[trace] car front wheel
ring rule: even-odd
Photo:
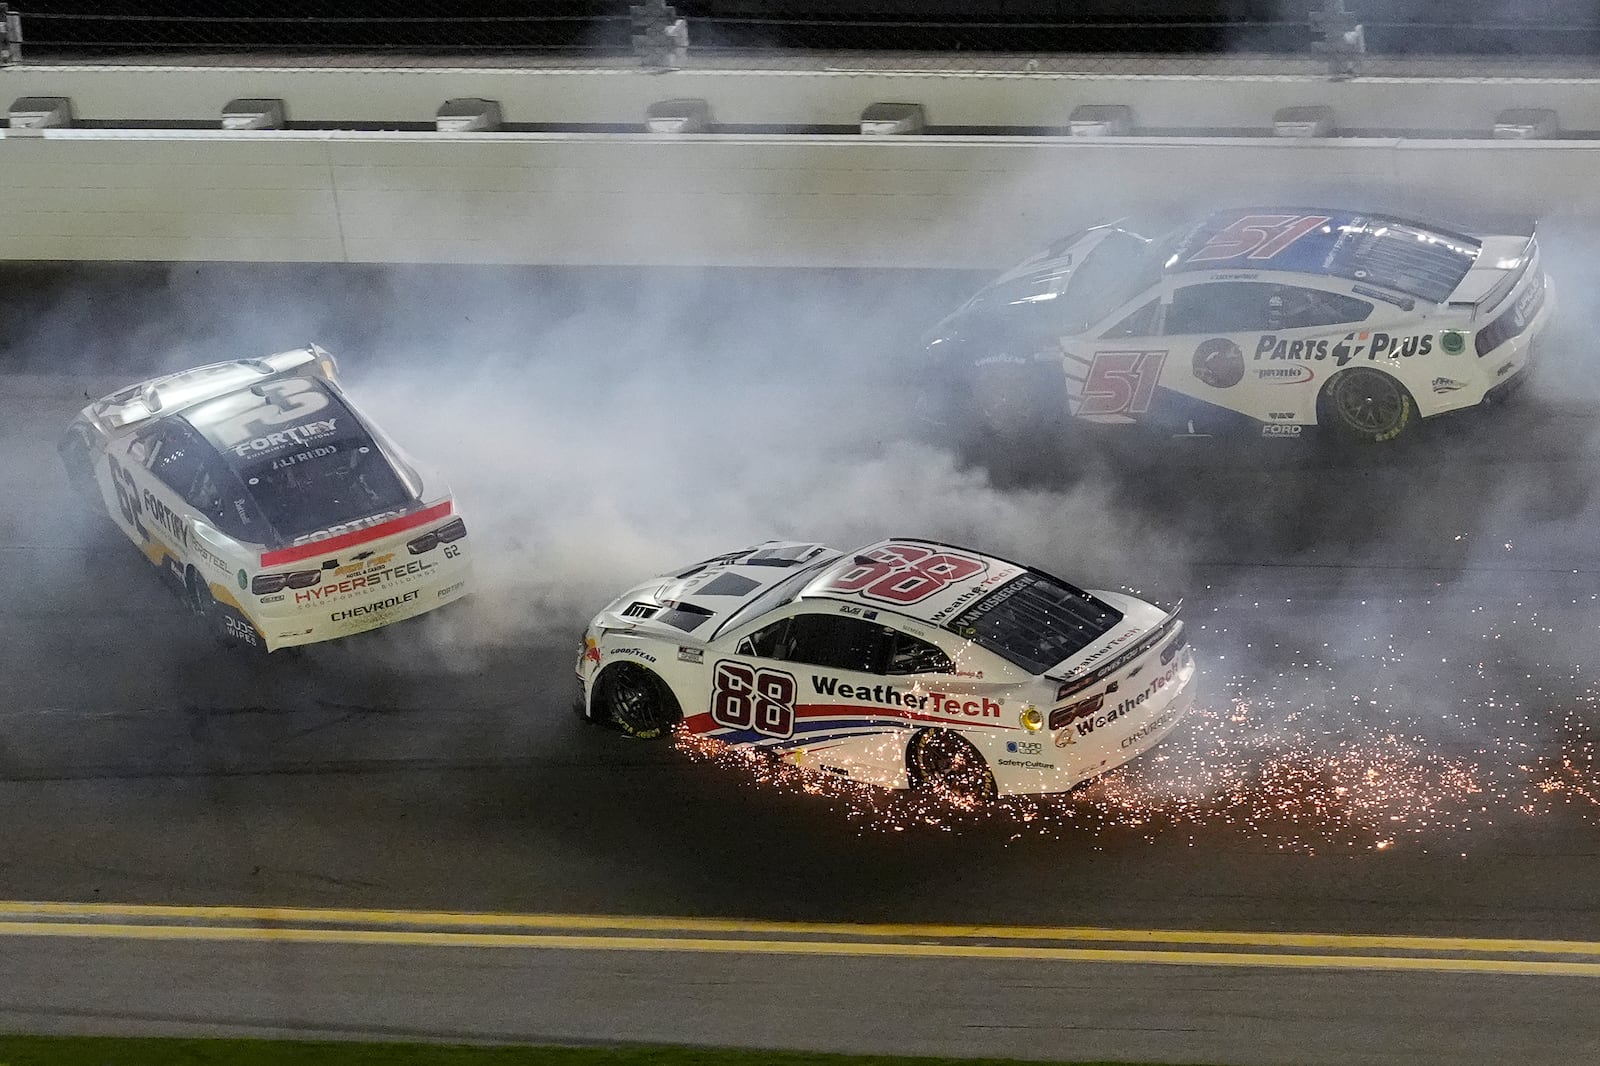
[[[638,739],[655,739],[666,735],[682,718],[675,699],[662,681],[652,672],[630,663],[620,663],[608,667],[598,680],[596,695],[604,714],[604,718],[624,733]]]
[[[960,734],[944,730],[923,730],[913,738],[908,753],[908,763],[913,787],[938,796],[971,802],[983,802],[994,798],[998,793],[993,775],[982,755],[972,743]]]

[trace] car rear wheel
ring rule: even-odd
[[[69,483],[83,500],[91,504],[98,502],[99,491],[95,481],[91,448],[83,433],[74,430],[61,443],[58,450],[67,472]]]
[[[624,733],[638,739],[656,739],[669,733],[682,717],[676,700],[666,686],[654,673],[630,663],[620,663],[608,667],[597,681],[597,692],[604,718]]]
[[[1379,443],[1396,439],[1404,433],[1416,419],[1416,405],[1410,393],[1399,381],[1382,371],[1365,367],[1357,367],[1342,372],[1334,377],[1325,388],[1320,402],[1319,421],[1329,424],[1346,440],[1364,443]]]
[[[913,787],[940,796],[980,802],[995,798],[998,793],[993,775],[982,755],[972,743],[960,734],[943,730],[923,730],[913,738],[908,751],[908,763]]]
[[[228,635],[220,619],[220,608],[206,580],[191,566],[185,573],[185,594],[191,611],[199,617],[212,634],[224,647],[233,648],[238,646],[238,639]]]

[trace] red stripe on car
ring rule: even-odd
[[[361,529],[296,546],[263,553],[260,558],[261,567],[271,567],[300,561],[399,533],[429,523],[452,513],[453,502],[449,500],[418,512],[388,521],[366,529]]]

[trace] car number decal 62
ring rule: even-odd
[[[795,678],[788,673],[767,669],[757,669],[736,661],[722,660],[714,667],[711,718],[716,724],[733,729],[752,729],[759,733],[776,738],[789,738],[794,732],[795,706],[798,690]]]
[[[1081,417],[1144,414],[1148,412],[1157,386],[1167,353],[1163,351],[1105,351],[1097,353],[1089,370],[1076,414]]]
[[[140,520],[143,510],[137,486],[131,474],[113,457],[107,456],[110,475],[122,515],[143,541],[151,538]]]

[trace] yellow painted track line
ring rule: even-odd
[[[856,937],[861,938],[1018,940],[1351,950],[1600,956],[1600,941],[1303,933],[933,924],[855,924],[674,917],[499,913],[282,907],[138,905],[0,901],[0,916],[205,922],[254,922],[373,926],[426,927],[450,930],[616,930],[634,932]]]
[[[0,922],[0,936],[91,938],[174,941],[231,941],[419,947],[513,948],[601,951],[695,952],[784,955],[950,958],[1187,966],[1486,973],[1522,975],[1600,977],[1600,962],[1565,962],[1534,960],[1395,956],[1311,955],[1123,949],[1078,949],[1041,946],[683,938],[604,935],[553,935],[358,929],[280,928],[42,922]]]
[[[674,938],[651,938],[651,943],[697,943],[682,936],[720,932],[732,939],[706,942],[730,945],[730,951],[756,943],[804,943],[800,941],[756,941],[755,936],[823,936],[857,939],[828,942],[842,948],[866,948],[871,940],[1014,940],[1141,944],[1198,944],[1261,949],[1312,948],[1328,951],[1405,951],[1438,954],[1532,954],[1536,956],[1600,956],[1600,941],[1365,935],[1343,933],[1212,932],[1208,930],[1125,930],[1083,927],[1031,927],[1024,925],[861,925],[842,922],[775,922],[755,920],[565,914],[492,914],[488,912],[418,911],[373,911],[332,908],[249,908],[245,906],[169,906],[158,904],[0,902],[0,918],[23,919],[0,923],[0,932],[9,935],[50,935],[50,930],[98,928],[102,930],[188,930],[232,922],[250,922],[268,927],[228,927],[264,933],[293,933],[297,925],[356,925],[360,927],[400,927],[400,933],[387,930],[297,930],[308,935],[321,932],[402,935],[403,930],[426,927],[422,936],[476,935],[469,930],[613,930],[624,933],[675,933]],[[563,937],[501,931],[492,936],[520,936],[518,943],[551,943]],[[876,948],[954,948],[959,945],[887,943]],[[577,939],[585,941],[627,941],[626,936],[604,935]],[[1063,951],[1057,948],[993,948],[997,951]],[[85,919],[84,925],[61,924],[58,919]],[[1230,960],[1250,958],[1229,951]],[[134,925],[129,922],[163,922],[167,924]],[[1184,952],[1184,957],[1201,957],[1197,952]]]

